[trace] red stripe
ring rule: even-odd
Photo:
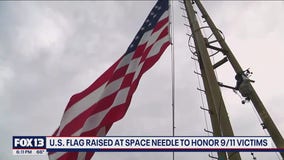
[[[115,98],[116,95],[118,91],[106,97],[101,100],[97,103],[92,106],[90,106],[87,110],[83,112],[72,120],[71,122],[66,125],[63,129],[60,134],[62,136],[68,136],[73,134],[81,128],[83,128],[82,127],[87,119],[94,114],[98,113],[110,107]]]
[[[124,66],[116,70],[113,75],[110,79],[108,83],[110,83],[124,76],[127,70],[128,66],[127,64],[126,66]]]
[[[135,51],[135,52],[132,58],[133,59],[140,57],[144,51],[146,46],[146,43],[142,44],[140,44]]]
[[[125,75],[124,79],[120,88],[121,89],[125,88],[131,85],[133,78],[135,73],[131,73],[126,75]]]
[[[169,32],[168,34],[169,30],[167,26],[166,28],[164,28],[162,32],[160,34],[157,40],[157,41],[165,37],[166,36],[168,36]],[[163,53],[162,51],[161,55]]]
[[[69,102],[65,110],[66,111],[76,103],[94,91],[104,84],[105,82],[109,80],[109,79],[113,74],[113,73],[115,70],[121,59],[121,58],[115,63],[106,71],[93,83],[87,88],[81,92],[76,94],[71,97]]]
[[[144,62],[147,56],[151,49],[153,44],[151,46],[147,47],[144,51],[142,56],[141,57],[140,63],[141,61],[141,63]],[[154,42],[154,44],[155,44],[155,43]],[[144,65],[144,64],[143,63],[143,65]]]
[[[155,26],[152,33],[154,33],[159,30],[164,26],[167,25],[168,21],[169,23],[169,17],[167,17],[162,20],[158,21],[158,22]]]
[[[120,120],[125,115],[131,99],[129,96],[129,100],[125,103],[117,106],[110,110],[106,116],[103,119],[100,125],[92,130],[83,132],[81,136],[96,136],[92,134],[97,132],[101,127],[113,124],[116,121]]]
[[[63,155],[59,158],[56,160],[76,160],[78,159],[74,157],[77,157],[79,152],[68,152],[68,154],[65,154]]]
[[[152,67],[150,65],[157,62],[158,60],[161,56],[163,52],[167,47],[170,43],[171,42],[165,42],[167,43],[163,44],[160,50],[159,54],[156,55],[146,59],[146,61],[145,61],[141,72],[143,72],[140,74],[143,74]]]

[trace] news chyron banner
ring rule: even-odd
[[[235,151],[278,151],[280,150],[272,146],[272,141],[271,137],[67,137],[33,136],[13,136],[12,143],[13,155],[45,155],[49,152],[82,152],[86,151],[91,152],[100,152],[133,151],[142,152],[147,151],[162,152],[197,151],[216,151],[220,152]]]

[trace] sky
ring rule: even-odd
[[[85,89],[123,54],[139,29],[155,2],[151,1],[96,1],[70,2],[64,1],[36,2],[0,1],[0,107],[1,149],[0,159],[13,160],[45,160],[48,156],[13,156],[11,148],[12,144],[12,136],[50,136],[58,126],[65,107],[72,95]],[[238,1],[206,1],[202,2],[216,25],[224,34],[227,43],[244,69],[249,68],[253,73],[251,79],[256,81],[253,85],[279,130],[283,136],[284,132],[283,114],[284,110],[284,78],[283,71],[284,47],[283,43],[284,31],[284,1],[252,1],[248,2]],[[125,117],[114,124],[108,135],[113,136],[172,136],[172,126],[171,51],[169,47],[161,58],[142,78]],[[180,136],[208,136],[204,129],[210,126],[209,115],[199,108],[205,99],[196,89],[199,83],[198,78],[193,72],[198,70],[187,45],[189,29],[183,25],[189,23],[181,16],[185,14],[180,8],[181,4],[177,1],[173,2],[174,13],[174,32],[173,36],[175,61],[175,135]],[[236,136],[266,136],[267,134],[262,128],[258,117],[252,104],[241,105],[241,98],[231,90],[222,88],[225,103]],[[144,159],[152,160],[161,159],[172,159],[172,153],[134,153],[96,153],[93,159],[107,160]],[[234,73],[229,64],[227,63],[217,69],[218,80],[230,85],[235,85]],[[208,159],[208,153],[190,152],[192,153],[176,153],[175,158],[180,160],[187,159]],[[279,159],[276,153],[254,153],[258,160]],[[241,153],[242,159],[252,159],[250,153]]]

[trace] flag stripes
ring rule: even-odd
[[[169,32],[169,24],[168,1],[162,0],[158,0],[158,1],[152,10],[141,28],[128,48],[125,54],[120,58],[91,85],[88,88],[81,92],[72,96],[65,110],[59,127],[53,135],[54,136],[105,136],[111,127],[113,123],[123,118],[129,106],[132,97],[137,87],[142,75],[156,63],[164,51],[170,43]],[[71,153],[57,152],[55,153],[50,153],[49,156],[50,160],[56,159],[61,160],[73,159],[82,160],[88,160],[92,157],[93,153],[77,152]]]

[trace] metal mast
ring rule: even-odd
[[[200,66],[201,76],[202,77],[210,115],[213,132],[213,136],[234,136],[230,121],[225,106],[220,89],[220,87],[226,87],[232,89],[238,90],[245,99],[244,103],[251,100],[259,115],[263,123],[262,124],[263,128],[267,129],[267,130],[275,144],[277,148],[284,148],[284,140],[259,97],[254,89],[251,84],[253,81],[248,78],[250,71],[248,70],[243,70],[225,41],[220,32],[215,25],[205,9],[199,0],[184,0],[185,8],[187,13],[188,19],[192,33],[192,37],[194,41],[195,47],[195,53],[194,53],[197,57]],[[229,61],[236,74],[237,83],[236,87],[232,87],[222,84],[217,81],[214,69],[218,67],[227,62]],[[201,13],[207,24],[212,33],[209,37],[214,36],[216,40],[210,41],[208,40],[209,38],[204,37],[201,31],[202,27],[200,27],[195,14],[196,12],[193,7],[194,2]],[[224,58],[218,62],[212,65],[209,54],[207,49],[211,49],[217,52],[223,52]],[[234,160],[241,160],[240,154],[235,152],[235,153],[228,152],[230,153],[218,153],[218,159],[223,160],[227,159]],[[280,152],[280,153],[284,160],[284,153]],[[217,43],[218,47],[212,44]]]

